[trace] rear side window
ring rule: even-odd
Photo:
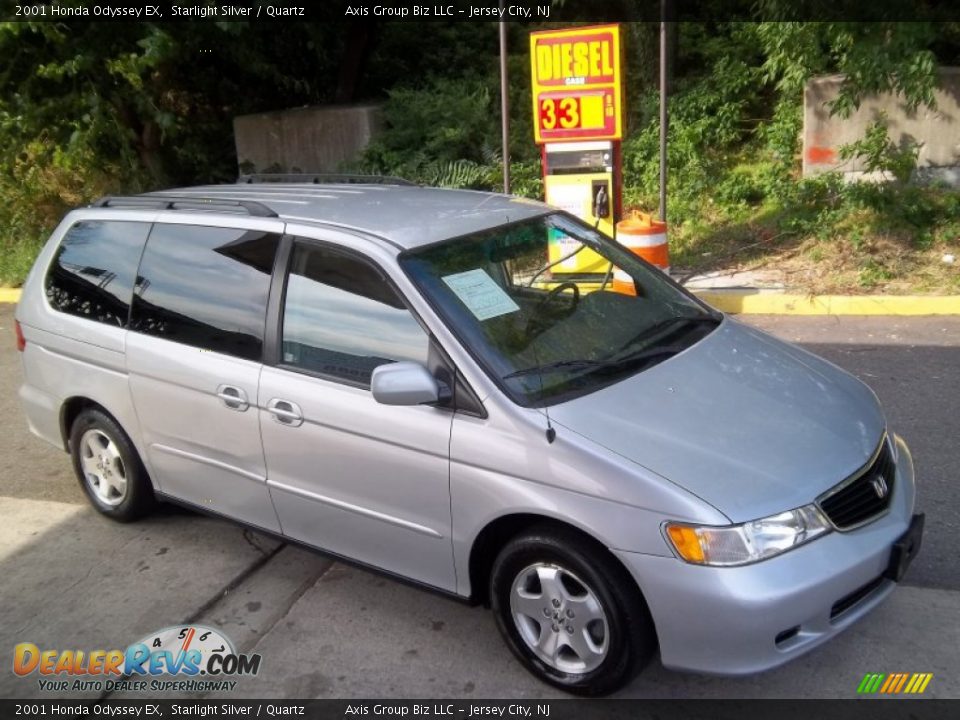
[[[298,245],[295,249],[287,284],[282,335],[283,364],[359,385],[368,387],[372,372],[377,366],[400,360],[413,360],[426,365],[429,351],[429,337],[393,289],[373,266],[357,258],[316,246]]]
[[[126,327],[137,266],[150,228],[150,223],[116,221],[84,221],[71,226],[62,240],[45,278],[45,290],[48,301],[54,310],[122,328]]]
[[[266,308],[275,253],[279,243],[280,235],[249,230],[173,224],[156,224],[147,243],[136,282],[131,317],[131,330],[212,351],[251,360],[260,360],[262,350]]]

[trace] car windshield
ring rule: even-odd
[[[594,391],[664,361],[707,335],[722,318],[617,243],[564,213],[553,213],[402,253],[401,266],[486,371],[514,401],[524,406],[548,405]]]

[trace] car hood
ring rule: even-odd
[[[552,421],[648,469],[703,499],[735,522],[748,521],[805,505],[864,465],[876,449],[886,424],[876,397],[866,385],[829,362],[727,318],[710,335],[678,355],[618,383],[549,409]]]

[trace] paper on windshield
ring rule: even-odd
[[[443,280],[475,316],[481,321],[518,311],[519,307],[501,287],[481,268],[445,276]]]

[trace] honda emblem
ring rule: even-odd
[[[871,480],[871,484],[878,498],[883,499],[888,494],[888,486],[885,479],[882,475],[878,475],[873,479]]]

